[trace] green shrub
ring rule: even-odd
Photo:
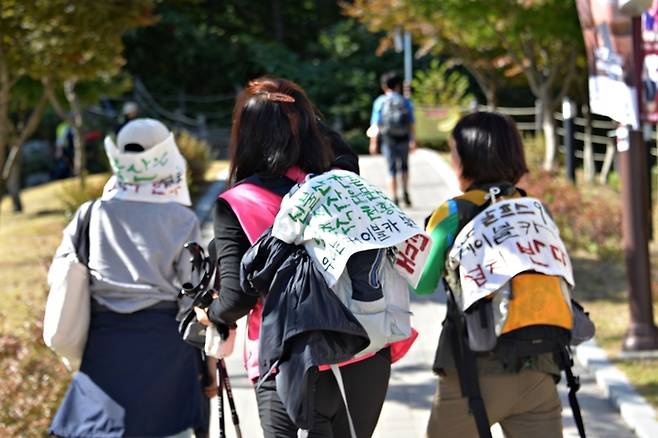
[[[209,144],[205,141],[200,139],[186,131],[181,131],[176,134],[176,142],[181,153],[187,161],[187,170],[188,185],[191,193],[195,194],[199,192],[203,186],[205,178],[205,174],[211,161],[211,149]]]
[[[87,201],[98,198],[102,195],[104,185],[107,178],[94,179],[88,177],[86,183],[86,187],[82,188],[77,178],[72,178],[62,182],[61,186],[56,195],[62,206],[65,216],[70,219],[81,205]]]
[[[606,258],[620,256],[622,249],[622,244],[620,235],[621,225],[621,205],[619,197],[610,190],[604,187],[597,187],[593,190],[588,190],[587,186],[574,186],[563,177],[555,173],[539,171],[524,178],[520,186],[527,190],[529,195],[543,200],[561,231],[561,235],[570,250],[582,250],[595,255]]]
[[[441,152],[449,152],[449,147],[447,137],[441,139],[437,138],[433,139],[417,139],[417,147],[422,148],[427,148],[435,150]]]

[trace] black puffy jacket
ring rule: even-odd
[[[369,339],[363,327],[328,286],[303,246],[288,244],[272,236],[270,228],[254,244],[242,258],[240,277],[242,289],[247,294],[264,296],[260,341],[260,375],[263,380],[275,366],[277,392],[291,419],[301,429],[310,430],[313,416],[313,392],[319,365],[340,363],[352,358],[369,345]]]

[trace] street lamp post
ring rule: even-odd
[[[411,95],[412,68],[412,52],[411,35],[409,31],[405,31],[404,35],[404,92],[405,96],[409,98]]]

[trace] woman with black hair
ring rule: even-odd
[[[259,78],[250,82],[238,98],[234,108],[230,146],[231,156],[229,180],[230,189],[217,200],[214,212],[215,241],[217,250],[220,278],[220,294],[207,310],[208,319],[219,327],[231,327],[238,319],[248,315],[245,349],[245,364],[249,377],[254,383],[259,379],[258,348],[262,304],[260,299],[243,293],[240,284],[240,263],[243,255],[266,228],[271,226],[280,207],[281,197],[307,174],[319,174],[336,167],[358,173],[358,159],[337,134],[322,124],[320,116],[299,85],[284,79]],[[389,348],[352,361],[340,368],[357,437],[370,437],[374,431],[386,393],[391,363]],[[348,417],[338,386],[332,373],[323,370],[315,384],[313,426],[308,432],[308,437],[350,437]],[[299,428],[292,422],[276,391],[276,382],[273,375],[260,383],[256,390],[261,425],[266,438],[297,437]],[[245,196],[238,196],[240,186],[246,183],[256,187]]]
[[[466,357],[467,347],[460,346],[459,323],[452,322],[449,302],[449,315],[444,322],[433,368],[439,378],[426,435],[431,438],[457,438],[478,436],[477,417],[482,412],[477,412],[463,394],[471,382],[461,382],[460,375],[473,366],[475,376],[489,423],[483,426],[487,431],[490,424],[500,423],[506,437],[562,437],[562,409],[555,383],[559,378],[560,370],[551,352],[525,356],[515,363],[508,363],[493,351],[473,353],[475,363],[466,363],[469,359],[459,359],[456,354]],[[433,245],[416,290],[420,295],[433,293],[444,276],[450,284],[446,260],[460,232],[492,199],[494,193],[499,200],[519,198],[524,194],[516,186],[523,175],[528,172],[521,137],[513,121],[507,116],[490,112],[478,112],[464,116],[454,128],[449,142],[453,167],[457,174],[460,188],[464,193],[443,203],[428,218],[426,230],[431,234]],[[503,225],[500,220],[495,226]],[[523,272],[516,277],[527,274]]]

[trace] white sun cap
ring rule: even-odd
[[[129,122],[122,127],[117,136],[117,147],[121,152],[125,152],[125,146],[129,144],[139,144],[145,151],[169,138],[170,132],[164,124],[157,120],[149,118],[140,118]]]

